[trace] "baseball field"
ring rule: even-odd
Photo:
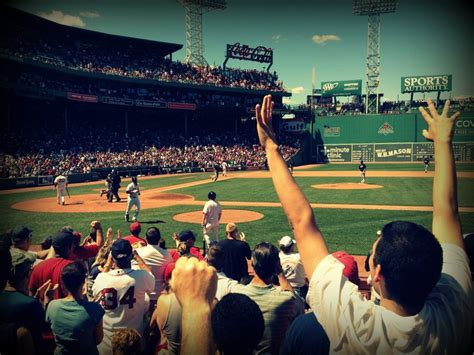
[[[294,170],[294,177],[305,193],[313,207],[317,221],[332,251],[343,249],[352,254],[365,255],[372,244],[376,231],[386,223],[395,220],[410,220],[431,229],[432,210],[431,203],[434,164],[429,173],[423,173],[423,163],[391,164],[368,164],[367,184],[359,184],[357,165],[346,163],[299,167]],[[202,240],[201,222],[201,212],[209,191],[214,190],[224,209],[222,223],[236,222],[252,246],[261,241],[277,242],[283,235],[292,235],[286,218],[276,196],[268,171],[233,172],[215,182],[211,181],[209,173],[165,175],[150,177],[140,177],[142,211],[139,217],[143,229],[157,225],[170,246],[172,232],[190,229],[198,233],[199,245]],[[9,190],[0,192],[0,230],[5,230],[21,224],[33,229],[34,243],[39,243],[44,237],[54,234],[61,226],[68,225],[87,235],[91,220],[100,220],[105,228],[121,229],[128,234],[129,225],[124,219],[126,204],[125,187],[129,182],[130,178],[123,178],[120,193],[123,201],[108,203],[105,196],[100,197],[100,191],[104,185],[103,181],[69,185],[70,196],[63,207],[56,204],[55,191],[50,187]],[[457,164],[458,176],[458,196],[463,233],[474,232],[474,164]],[[220,228],[220,236],[224,237],[224,227]]]

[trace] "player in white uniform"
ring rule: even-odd
[[[226,161],[223,161],[221,165],[222,167],[222,175],[225,176],[227,175],[227,171],[228,165]]]
[[[220,204],[216,200],[216,193],[211,190],[208,194],[209,199],[204,206],[203,211],[203,216],[202,223],[204,238],[208,247],[212,237],[212,241],[218,241],[218,236],[219,222],[221,218],[222,213],[222,209]]]
[[[56,190],[57,199],[57,203],[63,205],[65,204],[65,198],[67,191],[67,186],[68,182],[66,177],[62,175],[58,175],[55,179],[54,182],[54,186]]]
[[[140,210],[140,199],[139,201],[140,190],[139,185],[137,181],[137,177],[133,175],[132,180],[132,181],[127,187],[126,192],[128,196],[127,206],[125,215],[125,219],[128,223],[129,219],[129,214],[132,207],[133,206],[135,206],[135,211],[134,216],[132,220],[137,221]]]
[[[133,249],[129,242],[123,239],[119,239],[112,244],[111,251],[112,258],[116,265],[115,269],[107,272],[103,272],[98,275],[93,286],[93,298],[98,300],[105,311],[103,322],[104,337],[98,348],[100,355],[108,355],[112,354],[112,348],[111,337],[115,329],[119,329],[132,328],[137,330],[143,338],[144,336],[144,318],[148,310],[149,302],[148,294],[155,288],[155,279],[151,271]],[[136,271],[131,268],[131,262],[134,257],[141,269]],[[110,265],[111,259],[109,259],[105,267],[108,269]]]

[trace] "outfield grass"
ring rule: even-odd
[[[419,223],[431,229],[431,212],[357,210],[343,209],[315,209],[316,218],[332,251],[342,249],[355,254],[364,255],[372,244],[376,231],[389,221],[403,219]],[[311,185],[320,183],[353,182],[354,178],[324,178],[298,177],[297,181],[305,192],[311,202],[416,205],[431,205],[431,190],[432,180],[428,178],[373,178],[368,182],[384,185],[384,189],[368,190],[314,190]],[[90,220],[100,219],[105,227],[122,228],[124,234],[128,233],[129,224],[123,221],[123,211],[115,212],[85,213],[36,213],[13,210],[9,206],[16,202],[29,199],[55,196],[50,189],[37,191],[0,195],[0,231],[19,225],[26,225],[33,229],[34,242],[38,242],[48,235],[53,235],[61,226],[70,225],[87,235]],[[263,201],[274,202],[278,201],[270,179],[253,179],[235,178],[173,191],[179,193],[193,194],[198,200],[206,200],[208,191],[213,190],[217,192],[219,201]],[[275,242],[282,236],[291,233],[286,217],[280,207],[225,207],[229,209],[244,209],[259,212],[265,216],[262,220],[239,224],[240,229],[246,233],[249,243],[253,246],[263,240]],[[158,226],[169,245],[173,246],[170,236],[172,232],[188,229],[194,230],[202,238],[199,225],[173,221],[172,216],[179,213],[202,210],[199,206],[176,206],[142,210],[140,218],[145,229],[152,225]],[[186,175],[174,175],[147,180],[141,179],[142,187],[147,189],[200,180],[209,180],[209,173]],[[473,206],[474,179],[458,179],[460,206]],[[103,182],[91,185],[70,187],[71,195],[97,193],[96,188],[102,188]],[[474,213],[461,213],[461,219],[464,232],[474,231]],[[128,182],[124,180],[123,187]],[[221,236],[224,230],[221,226]]]
[[[367,172],[374,171],[424,171],[424,166],[423,162],[413,163],[376,163],[366,162]],[[326,164],[319,164],[314,166],[302,167],[298,168],[298,169],[294,171],[344,171],[349,170],[358,171],[358,163],[330,163]],[[474,163],[457,163],[456,166],[457,171],[474,172]],[[430,171],[434,171],[435,163],[431,161],[429,169]]]

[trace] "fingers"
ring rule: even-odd
[[[424,108],[420,106],[419,109],[420,112],[425,121],[429,126],[430,124],[433,119],[430,115]]]
[[[453,114],[453,115],[448,118],[451,120],[452,120],[456,121],[460,115],[460,112],[459,111]]]
[[[262,121],[261,108],[260,104],[257,104],[255,107],[256,115],[257,125],[262,126]]]
[[[46,289],[51,285],[51,281],[50,279],[48,280],[43,284],[39,287],[37,291],[40,292],[41,292]]]
[[[436,109],[432,100],[433,99],[429,99],[431,98],[427,99],[428,106],[431,116],[434,118],[438,116],[438,113]]]
[[[448,114],[450,106],[450,100],[446,100],[442,113],[443,118],[444,117],[448,117]]]
[[[432,139],[430,135],[428,130],[424,129],[422,130],[422,134],[426,139],[430,140]]]

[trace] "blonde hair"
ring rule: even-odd
[[[116,355],[137,355],[141,354],[141,337],[137,330],[130,328],[126,329],[118,329],[114,330],[111,338],[113,354]]]

